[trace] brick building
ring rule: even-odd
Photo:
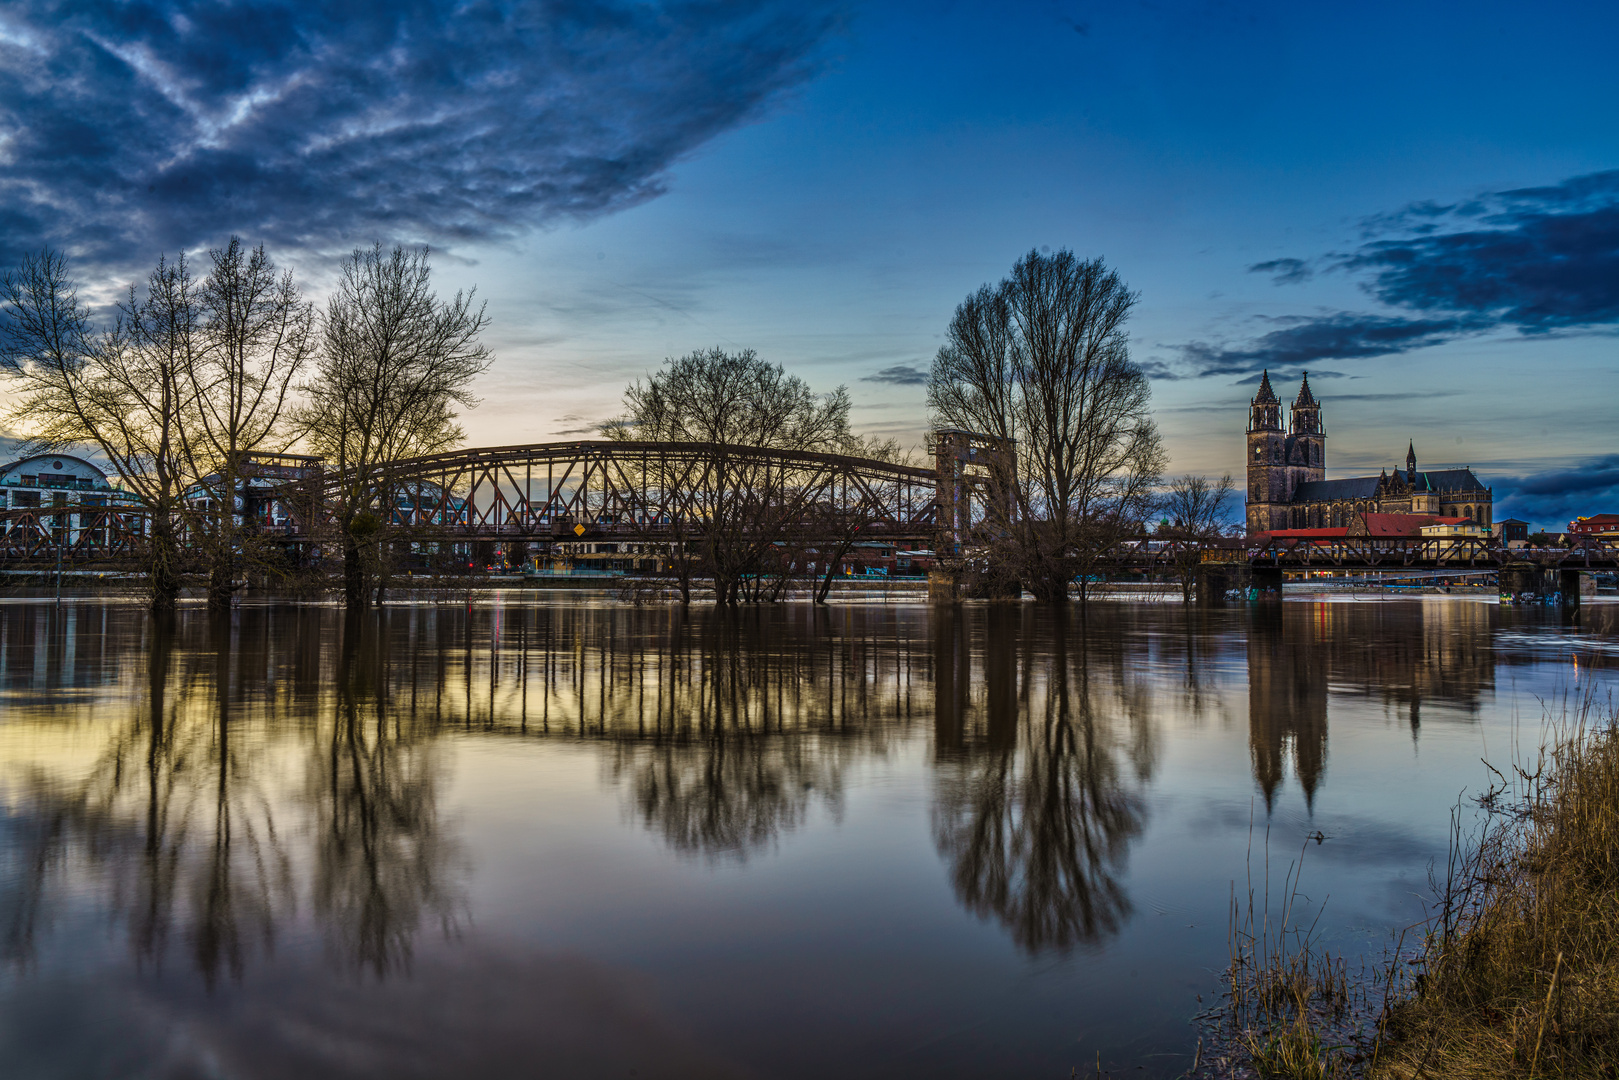
[[[1347,528],[1365,514],[1408,514],[1472,520],[1483,529],[1490,528],[1493,494],[1469,469],[1419,470],[1413,445],[1409,446],[1404,469],[1385,470],[1378,476],[1326,479],[1325,434],[1319,402],[1313,397],[1306,374],[1284,427],[1281,405],[1265,373],[1251,405],[1247,437],[1247,527],[1250,534],[1288,529]]]

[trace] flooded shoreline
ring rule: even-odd
[[[1061,1075],[1088,1062],[1174,1077],[1191,1063],[1195,1017],[1219,990],[1231,883],[1244,873],[1251,828],[1268,831],[1277,852],[1320,832],[1309,869],[1336,943],[1369,950],[1420,911],[1429,861],[1446,850],[1449,809],[1539,713],[1538,699],[1610,674],[1619,606],[1591,604],[1572,627],[1550,614],[1443,596],[1370,603],[1296,601],[1267,612],[1113,603],[1057,612],[1034,605],[790,605],[735,611],[642,607],[567,594],[498,594],[472,605],[396,605],[352,618],[327,605],[246,604],[224,617],[186,606],[167,628],[126,603],[0,603],[0,803],[4,808],[0,911],[6,941],[0,1050],[41,1076],[140,1062],[154,1075],[190,1076],[205,1061],[236,1062],[236,1075],[451,1075],[549,1060],[553,1075]],[[46,999],[57,1002],[49,1025],[23,1021]]]

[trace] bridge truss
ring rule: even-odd
[[[392,505],[391,523],[423,538],[558,541],[702,536],[705,530],[723,525],[739,506],[753,520],[797,527],[811,534],[859,521],[865,536],[928,544],[937,520],[936,477],[929,469],[839,455],[694,443],[619,442],[603,440],[470,449],[392,463],[379,478],[383,505]],[[336,473],[326,482],[324,504],[329,511],[353,483],[352,477]]]

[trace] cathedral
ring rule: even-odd
[[[1419,470],[1413,445],[1409,447],[1404,470],[1384,471],[1379,475],[1329,480],[1325,478],[1325,438],[1320,406],[1310,389],[1306,372],[1284,429],[1280,404],[1265,372],[1251,407],[1247,438],[1247,528],[1250,535],[1289,529],[1352,529],[1366,513],[1416,515],[1469,519],[1488,529],[1491,524],[1492,494],[1469,469]]]

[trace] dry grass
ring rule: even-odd
[[[1535,760],[1518,762],[1478,801],[1485,813],[1480,833],[1464,843],[1460,812],[1453,816],[1450,859],[1434,883],[1437,902],[1413,956],[1406,953],[1404,936],[1377,971],[1351,974],[1318,946],[1314,927],[1293,927],[1302,857],[1287,869],[1279,912],[1272,914],[1267,850],[1264,887],[1248,889],[1245,909],[1233,895],[1228,994],[1212,1068],[1194,1069],[1194,1075],[1330,1080],[1606,1077],[1619,1079],[1619,718],[1612,704],[1587,698],[1563,702],[1558,718],[1548,720]]]
[[[1590,697],[1564,705],[1560,720],[1549,724],[1533,767],[1520,762],[1481,801],[1490,816],[1479,841],[1466,848],[1457,839],[1413,983],[1391,1006],[1371,1075],[1381,1078],[1550,1077],[1619,1077],[1619,738],[1612,701],[1598,705]]]
[[[1214,1074],[1231,1075],[1238,1063],[1248,1075],[1295,1080],[1337,1080],[1351,1075],[1355,1033],[1362,1027],[1368,999],[1360,989],[1368,980],[1350,979],[1345,962],[1322,949],[1316,938],[1316,920],[1307,926],[1294,925],[1305,851],[1284,871],[1278,909],[1273,911],[1268,836],[1264,846],[1263,880],[1258,889],[1253,885],[1250,853],[1250,877],[1244,898],[1233,894],[1230,927],[1231,959],[1228,975],[1229,995],[1220,1031],[1215,1034]]]

